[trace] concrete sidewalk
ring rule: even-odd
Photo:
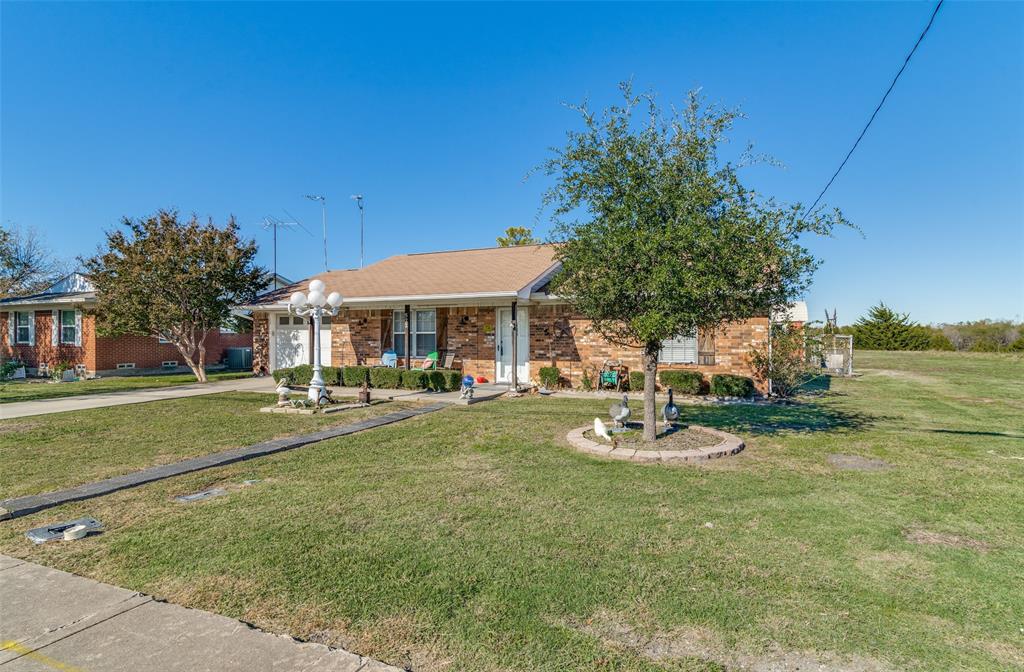
[[[201,384],[190,384],[167,387],[92,394],[68,397],[0,404],[0,419],[8,419],[104,407],[180,398],[235,391],[265,392],[274,393],[275,385],[272,377],[267,376],[260,378],[245,378]]]
[[[156,601],[152,597],[0,554],[0,671],[5,672],[43,672],[57,670],[68,672],[132,672],[144,670],[155,672],[260,672],[281,671],[326,672],[401,672],[398,668],[342,650],[266,633],[227,617]]]

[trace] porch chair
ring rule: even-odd
[[[437,368],[437,363],[439,356],[436,351],[428,354],[422,363],[420,368],[423,370],[429,370]]]
[[[393,351],[385,351],[382,355],[380,362],[381,366],[389,368],[397,368],[397,354]]]

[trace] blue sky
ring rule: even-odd
[[[934,5],[918,3],[698,4],[106,4],[0,3],[0,222],[36,226],[63,257],[90,252],[123,215],[140,216],[168,206],[224,221],[230,213],[261,246],[261,263],[271,262],[270,235],[258,226],[263,216],[293,214],[318,233],[320,210],[301,195],[324,192],[327,197],[331,267],[358,265],[358,212],[349,194],[366,194],[368,261],[403,252],[486,246],[508,225],[531,225],[546,235],[547,217],[535,222],[544,179],[522,179],[578,121],[561,103],[589,98],[596,107],[614,101],[617,81],[632,77],[637,88],[654,90],[668,103],[699,85],[711,100],[741,107],[748,116],[732,134],[738,149],[749,140],[786,164],[785,169],[756,167],[745,174],[758,191],[789,201],[812,202],[849,148],[922,28]],[[1022,319],[1024,297],[1024,4],[948,2],[873,127],[826,197],[864,230],[865,238],[848,231],[809,244],[824,262],[808,297],[813,317],[834,306],[847,324],[880,299],[924,322],[1000,317]],[[279,244],[279,271],[299,278],[321,269],[320,240],[286,231]]]

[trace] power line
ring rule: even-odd
[[[916,51],[931,27],[944,0],[939,0],[934,9],[927,24],[908,54],[876,108],[845,158],[809,209],[809,211],[813,211],[848,161],[877,115]]]

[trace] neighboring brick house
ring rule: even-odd
[[[0,300],[0,355],[4,359],[16,359],[24,362],[30,375],[47,372],[48,368],[65,361],[86,374],[127,374],[151,371],[167,371],[188,370],[176,346],[153,337],[141,336],[125,336],[109,337],[98,335],[95,328],[95,319],[87,310],[96,305],[96,292],[85,276],[74,273],[40,293],[29,296]],[[229,333],[218,330],[209,333],[206,343],[208,365],[220,362],[227,347],[252,347],[252,333]]]
[[[313,276],[326,283],[326,292],[339,291],[344,298],[340,313],[321,327],[321,360],[334,366],[379,364],[383,351],[396,351],[400,366],[414,365],[435,350],[443,363],[446,354],[454,353],[454,366],[470,374],[501,383],[512,381],[512,338],[517,331],[516,368],[518,382],[537,381],[539,367],[557,365],[574,386],[580,385],[584,369],[600,370],[607,360],[614,359],[634,370],[641,370],[641,351],[612,345],[591,330],[589,322],[547,289],[559,266],[549,244],[402,255],[389,258],[359,270],[332,271]],[[751,376],[748,354],[751,348],[765,341],[769,323],[768,315],[728,326],[716,334],[686,335],[664,343],[659,369],[694,369],[710,376],[720,372]],[[311,324],[287,311],[290,293],[307,289],[310,278],[265,295],[257,304],[243,307],[254,312],[254,371],[262,373],[310,362]],[[404,357],[407,347],[413,354],[411,362]]]

